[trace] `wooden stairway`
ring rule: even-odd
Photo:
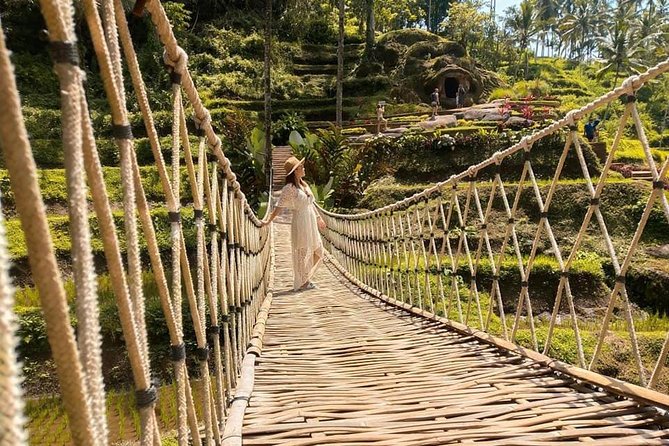
[[[284,168],[284,164],[287,159],[292,156],[292,148],[289,146],[275,146],[272,151],[272,162],[273,176],[272,187],[274,191],[280,190],[285,184],[286,173]]]

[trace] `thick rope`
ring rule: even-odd
[[[16,335],[17,327],[17,318],[13,311],[14,303],[14,288],[9,275],[10,258],[8,254],[4,218],[0,208],[0,399],[3,403],[0,407],[0,430],[2,434],[0,438],[0,443],[8,445],[20,445],[28,443],[28,437],[25,429],[24,406],[22,398],[21,379],[21,373],[17,349],[19,343]],[[0,41],[5,39],[0,31]],[[4,43],[0,43],[1,48]]]
[[[118,58],[112,60],[95,2],[87,0],[83,2],[85,14],[100,67],[104,87],[111,106],[112,120],[117,129],[124,129],[114,134],[121,156],[121,171],[123,190],[124,211],[126,215],[134,218],[124,218],[126,233],[128,260],[128,282],[133,312],[123,308],[120,313],[129,319],[125,325],[134,332],[134,336],[125,336],[136,386],[141,393],[147,395],[147,402],[140,404],[141,436],[142,445],[147,446],[160,443],[160,436],[156,435],[157,427],[154,410],[155,399],[150,396],[154,391],[150,381],[150,373],[148,359],[148,348],[143,316],[143,299],[141,277],[141,263],[139,258],[138,237],[135,215],[135,196],[131,152],[133,148],[129,127],[124,99],[124,94],[119,93],[115,80],[114,66],[120,64]],[[119,45],[117,41],[110,41],[112,46]],[[119,67],[115,73],[120,73]],[[109,16],[108,21],[114,20]]]
[[[78,321],[78,341],[85,378],[85,384],[88,388],[90,408],[96,434],[101,445],[107,445],[108,437],[101,353],[101,339],[97,298],[97,286],[90,243],[91,238],[88,223],[88,209],[82,146],[82,129],[81,97],[83,97],[83,74],[75,60],[63,61],[57,54],[52,53],[60,85],[64,156],[68,201],[69,222],[72,244],[72,259],[76,298],[76,310]],[[75,41],[72,17],[74,10],[70,7],[62,5],[62,13],[70,15],[70,19],[65,21],[65,25],[70,27],[68,33],[71,37],[69,44],[74,45]]]
[[[21,107],[8,51],[5,45],[4,34],[0,32],[0,140],[16,203],[16,207],[23,229],[34,281],[39,293],[47,329],[47,334],[56,366],[65,409],[70,419],[69,427],[75,444],[96,444],[95,424],[88,404],[90,400],[84,382],[84,376],[70,320],[65,292],[54,253],[45,210],[37,180],[37,171],[21,112]],[[70,36],[65,31],[64,24],[69,22],[67,18],[63,18],[57,3],[45,0],[42,5],[51,40],[65,42]]]

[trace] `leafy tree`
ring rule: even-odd
[[[453,4],[450,9],[446,18],[442,24],[443,28],[449,37],[459,43],[467,50],[471,50],[471,47],[484,39],[485,26],[490,23],[491,19],[489,14],[481,12],[481,8],[483,4],[482,0],[464,0],[464,1]]]

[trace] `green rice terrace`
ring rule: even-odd
[[[429,2],[346,1],[341,64],[338,55],[338,7],[328,2],[273,2],[270,54],[266,57],[264,2],[162,2],[180,46],[188,53],[188,67],[225,153],[252,208],[262,217],[271,201],[265,132],[268,128],[274,152],[274,190],[284,185],[278,170],[288,153],[305,159],[306,175],[318,204],[327,211],[350,214],[374,210],[410,197],[497,154],[618,86],[624,79],[663,60],[669,47],[669,10],[656,1],[616,1],[605,6],[525,0],[491,18],[488,5],[474,1],[438,2]],[[501,336],[506,328],[494,312],[493,279],[498,280],[505,310],[511,321],[518,305],[522,279],[507,229],[507,212],[495,179],[499,174],[515,215],[515,235],[522,263],[532,258],[533,320],[524,313],[517,322],[516,343],[533,349],[530,325],[537,324],[536,342],[542,351],[563,274],[551,239],[536,236],[542,218],[549,218],[557,246],[566,251],[580,243],[569,276],[585,357],[592,356],[616,277],[610,246],[604,242],[594,218],[584,232],[581,227],[592,198],[589,175],[595,183],[605,171],[604,195],[598,203],[617,257],[624,258],[643,215],[647,222],[625,279],[643,367],[651,371],[669,330],[669,216],[660,199],[646,216],[646,204],[669,153],[669,75],[664,75],[638,89],[635,98],[646,141],[641,139],[631,117],[622,131],[610,167],[606,163],[627,105],[619,100],[573,123],[583,155],[563,150],[573,134],[563,129],[536,142],[528,156],[518,153],[504,160],[497,171],[487,168],[475,175],[476,199],[466,179],[424,202],[421,212],[455,200],[471,212],[453,231],[444,226],[432,232],[437,252],[457,245],[465,233],[472,253],[483,243],[475,200],[489,213],[485,243],[507,254],[495,275],[493,262],[484,253],[473,278],[465,255],[445,273],[472,325],[485,322],[489,332]],[[38,30],[46,27],[36,3],[19,0],[0,3],[0,16],[16,78],[58,266],[65,281],[72,325],[77,326],[71,234],[58,81],[47,47]],[[13,308],[17,318],[18,355],[21,361],[30,445],[73,444],[65,410],[59,397],[58,380],[9,174],[0,159],[0,194],[15,294]],[[136,444],[142,423],[134,401],[133,376],[107,264],[100,225],[91,205],[88,218],[97,283],[103,355],[102,360],[110,444]],[[96,143],[122,254],[127,254],[120,159],[98,61],[84,17],[77,20],[78,45]],[[140,236],[143,291],[152,376],[158,385],[157,417],[163,444],[176,444],[177,405],[167,325],[144,237]],[[165,163],[172,163],[173,104],[169,73],[161,67],[163,47],[149,18],[133,16],[125,4]],[[169,259],[172,240],[166,196],[139,105],[126,73],[126,91],[135,152],[161,256]],[[601,356],[592,371],[640,385],[625,316],[623,300],[616,302]],[[183,154],[179,180],[183,234],[192,271],[197,240],[190,174]],[[561,307],[548,356],[578,366],[579,362],[570,311],[565,301]],[[424,274],[422,285],[437,287],[443,271],[435,263],[415,254],[402,261],[380,260],[363,273],[373,276],[411,268]],[[202,375],[194,355],[197,337],[184,300],[182,309],[186,362],[193,384],[195,408],[201,418]],[[192,148],[198,147],[192,107],[184,110]],[[664,371],[654,389],[669,394],[669,372]],[[601,23],[579,28],[578,17],[602,17]],[[537,196],[545,197],[553,194],[548,215],[543,215]],[[598,119],[596,139],[586,138],[586,123]],[[438,314],[457,320],[456,306],[439,308]],[[439,88],[439,111],[434,117],[431,93]],[[377,103],[385,103],[383,126],[377,118]],[[536,188],[523,171],[529,158]],[[272,68],[269,91],[263,77],[266,66]],[[339,67],[342,96],[340,110],[337,99]],[[271,117],[266,116],[266,95],[271,95]],[[195,149],[191,157],[196,166],[200,157]],[[470,306],[475,292],[481,304]],[[558,179],[553,178],[558,165],[563,167]]]

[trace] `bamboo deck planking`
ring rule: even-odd
[[[669,417],[654,408],[578,381],[533,361],[447,329],[443,324],[425,319],[388,305],[356,288],[330,266],[322,266],[314,277],[319,289],[300,292],[291,292],[290,243],[287,225],[276,225],[276,287],[264,337],[262,354],[256,361],[254,389],[245,415],[242,436],[244,445],[428,445],[452,444],[525,445],[552,445],[589,444],[622,446],[669,444]]]

